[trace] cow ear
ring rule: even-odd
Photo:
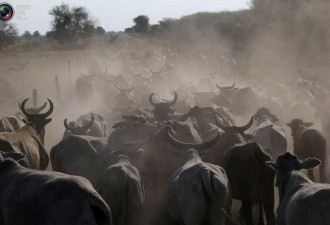
[[[24,159],[25,158],[25,154],[21,153],[13,152],[1,152],[2,157],[5,159],[10,158],[15,160],[16,161],[20,161]]]
[[[292,128],[292,127],[291,123],[287,123],[286,125],[291,128]]]
[[[321,161],[319,159],[315,158],[308,158],[304,160],[303,160],[300,165],[299,168],[300,169],[311,169],[321,164]]]
[[[266,160],[265,165],[273,169],[274,170],[278,168],[277,164],[275,162],[271,161],[267,161]]]
[[[313,125],[313,122],[305,122],[303,123],[305,127],[309,127]]]
[[[45,121],[45,125],[51,122],[53,120],[51,118],[47,118]]]

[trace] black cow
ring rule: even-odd
[[[327,162],[326,155],[326,139],[320,131],[313,129],[307,128],[314,124],[311,122],[305,122],[300,119],[294,119],[289,123],[286,124],[291,128],[293,140],[294,151],[293,153],[303,160],[309,157],[316,157],[320,159],[322,163],[319,169],[320,173],[320,178],[321,182],[326,182],[326,166]],[[309,178],[313,181],[315,180],[314,177],[313,170],[309,170],[308,173]]]
[[[24,154],[13,152],[0,152],[0,224],[7,225],[15,225],[19,224],[32,225],[111,225],[111,214],[108,206],[97,193],[92,186],[89,181],[81,177],[65,175],[61,173],[31,170],[21,166],[15,161],[11,159],[5,159],[9,157],[18,160],[24,159]]]

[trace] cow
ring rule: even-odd
[[[18,112],[13,115],[15,116],[7,116],[0,113],[0,132],[12,132],[20,129],[24,126],[24,122],[23,121],[27,119],[21,111]],[[27,108],[26,111],[33,114],[37,114],[41,112],[47,105],[47,103],[44,103],[41,107],[33,108]],[[21,104],[19,102],[19,108],[21,108]]]
[[[50,159],[52,167],[54,171],[61,172],[72,175],[81,176],[87,179],[95,186],[100,178],[103,172],[109,165],[109,158],[106,152],[108,142],[107,138],[103,137],[98,137],[75,135],[70,134],[67,138],[62,140],[56,145],[51,148],[50,155]]]
[[[321,164],[320,160],[316,158],[307,158],[302,161],[299,160],[298,157],[287,152],[277,158],[276,162],[266,162],[275,172],[276,176],[276,185],[279,191],[279,205],[277,209],[277,224],[286,225],[316,225],[314,224],[322,225],[329,224],[330,218],[329,210],[330,212],[330,185],[326,184],[314,183],[299,171],[305,168],[309,170]]]
[[[287,148],[287,142],[285,132],[283,128],[274,124],[276,122],[280,119],[274,115],[266,108],[262,107],[254,114],[254,118],[257,122],[257,126],[253,133],[253,140],[259,144],[264,148],[271,150],[272,155],[275,159],[280,155],[286,152]]]
[[[143,211],[144,189],[138,170],[131,164],[129,158],[124,155],[116,155],[114,152],[113,162],[103,173],[102,177],[101,177],[96,189],[101,196],[109,206],[111,210],[113,225],[142,225],[143,219]]]
[[[314,124],[311,122],[305,122],[300,119],[294,119],[286,125],[291,128],[293,141],[293,146],[294,148],[293,153],[299,158],[303,160],[309,157],[315,157],[319,158],[322,162],[321,166],[319,167],[320,177],[321,182],[326,182],[326,166],[327,162],[326,155],[326,140],[322,133],[316,129],[312,129],[308,128]],[[313,170],[308,170],[308,177],[313,181],[315,180]]]
[[[264,209],[268,225],[275,225],[276,221],[274,213],[274,173],[265,163],[271,160],[271,155],[255,142],[250,143],[244,143],[234,146],[227,150],[227,151],[223,158],[221,165],[226,171],[232,192],[232,198],[242,201],[242,206],[240,211],[247,225],[253,225],[252,208],[253,203],[258,203],[260,209],[259,224],[264,224],[263,221],[262,208]]]
[[[217,84],[216,85],[216,86],[219,90],[221,95],[222,94],[224,96],[229,97],[232,92],[238,89],[238,88],[235,87],[236,82],[234,82],[233,85],[226,87],[222,87]]]
[[[0,132],[12,132],[21,129],[24,125],[24,123],[15,116],[7,116],[3,114],[0,113]]]
[[[229,113],[225,108],[219,108],[215,109],[212,107],[205,107],[193,106],[195,107],[191,108],[189,112],[181,116],[180,116],[178,120],[181,121],[185,120],[189,117],[191,117],[195,118],[198,125],[198,130],[199,134],[202,139],[203,140],[207,140],[212,136],[218,131],[218,127],[216,126],[215,117],[218,116],[222,119],[222,122],[226,125],[233,125],[234,121],[232,117]]]
[[[157,122],[161,122],[170,120],[172,117],[175,111],[171,106],[175,104],[177,101],[177,99],[178,97],[176,92],[174,92],[174,97],[173,101],[166,103],[162,102],[158,103],[155,103],[152,98],[155,93],[151,94],[149,98],[149,101],[152,106],[154,106],[153,112],[154,118]]]
[[[120,87],[117,85],[115,85],[118,90],[120,93],[115,97],[114,101],[116,102],[115,104],[115,108],[122,107],[126,107],[131,105],[136,106],[137,106],[138,101],[131,95],[130,94],[134,89],[134,87],[133,87],[129,89],[124,89]]]
[[[66,118],[64,121],[64,125],[66,129],[65,134],[64,132],[63,138],[67,137],[69,134],[82,135],[87,135],[97,137],[106,137],[108,136],[107,131],[107,124],[102,115],[92,112],[89,114],[85,114],[81,116],[75,121],[70,122],[68,125],[67,120]]]
[[[120,150],[120,153],[128,156],[134,165],[141,163],[137,155],[139,149],[155,131],[156,127],[141,117],[135,116],[126,116],[126,121],[115,124],[115,129],[109,137],[98,137],[75,135],[70,135],[65,139],[61,140],[57,145],[53,146],[50,152],[50,158],[52,167],[54,171],[62,172],[68,174],[86,177],[95,187],[102,176],[103,171],[107,169],[111,164],[111,160],[113,157],[112,152]]]
[[[165,187],[172,174],[180,167],[180,159],[175,155],[185,152],[187,149],[192,148],[201,151],[208,148],[216,142],[217,142],[220,136],[219,132],[212,140],[201,143],[190,143],[185,145],[185,147],[181,148],[181,142],[173,138],[174,133],[170,125],[166,125],[159,128],[153,135],[149,137],[148,141],[141,147],[144,151],[143,158],[144,163],[143,164],[145,168],[139,170],[145,185],[146,191],[145,207],[146,219],[148,225],[151,219],[151,224],[155,223],[151,218],[155,213],[155,208],[156,210],[166,190]]]
[[[26,158],[19,163],[24,166],[28,168],[34,169],[38,169],[43,170],[47,168],[49,162],[49,158],[44,146],[45,126],[53,119],[47,118],[53,111],[53,105],[52,101],[48,99],[50,106],[49,110],[45,113],[41,114],[32,114],[27,112],[25,108],[25,104],[30,99],[25,99],[21,105],[21,110],[24,115],[27,119],[25,126],[15,132],[4,132],[0,133],[0,146],[3,151],[8,152],[12,151],[25,154]]]
[[[23,167],[17,162],[12,159],[21,160],[25,157],[24,154],[15,152],[0,152],[0,224],[9,225],[23,224],[28,225],[111,225],[111,213],[109,208],[102,198],[97,193],[88,180],[77,176],[71,176],[55,172],[38,171],[29,169]]]
[[[224,169],[219,166],[203,162],[200,157],[199,153],[195,150],[191,149],[185,153],[182,165],[172,176],[169,182],[167,190],[166,205],[164,216],[167,216],[167,224],[188,224],[192,225],[213,224],[225,224],[225,217],[230,215],[226,212],[229,212],[231,204],[231,189]]]

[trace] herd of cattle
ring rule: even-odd
[[[125,66],[127,74],[114,76],[106,72],[80,76],[76,83],[76,95],[81,106],[93,105],[94,96],[99,96],[105,108],[81,115],[76,121],[69,122],[63,118],[65,130],[62,140],[48,152],[44,147],[45,126],[52,121],[49,117],[56,108],[51,100],[38,108],[26,108],[27,98],[20,105],[20,111],[12,116],[0,115],[0,225],[88,225],[143,225],[176,225],[254,224],[283,225],[301,225],[330,224],[330,187],[327,183],[327,149],[326,142],[330,140],[330,127],[329,94],[325,86],[300,78],[288,83],[272,82],[256,87],[236,87],[236,83],[227,87],[221,87],[215,83],[215,75],[205,74],[198,80],[204,88],[209,87],[209,91],[201,90],[200,86],[193,83],[183,83],[180,74],[183,68],[197,60],[191,57],[175,56],[169,51],[160,56],[149,54],[142,58],[132,57],[118,60]],[[241,201],[240,216],[231,216],[232,199]],[[309,115],[321,121],[322,130],[312,129],[313,122],[303,120]],[[175,98],[171,100],[162,99],[159,94],[171,89]],[[278,188],[279,202],[275,216],[275,187]],[[319,179],[311,170],[319,165]],[[258,217],[254,217],[253,204],[258,206]],[[207,57],[202,57],[202,62],[197,65],[207,65]],[[291,128],[292,141],[284,131]],[[157,72],[153,70],[157,64],[164,64]],[[308,177],[301,173],[301,169],[308,169]],[[50,161],[53,171],[45,171]],[[237,125],[238,119],[246,123],[242,126]],[[42,114],[48,104],[50,108]],[[299,112],[303,117],[295,117]],[[218,89],[215,93],[212,85]]]

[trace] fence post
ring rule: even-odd
[[[60,99],[60,90],[59,79],[57,75],[55,77],[56,93],[57,101],[61,100]]]
[[[71,74],[71,62],[69,59],[68,64],[68,70],[69,78],[69,82],[72,83]]]
[[[35,107],[36,109],[37,105],[37,89],[33,89],[32,91],[33,103],[33,107]]]

